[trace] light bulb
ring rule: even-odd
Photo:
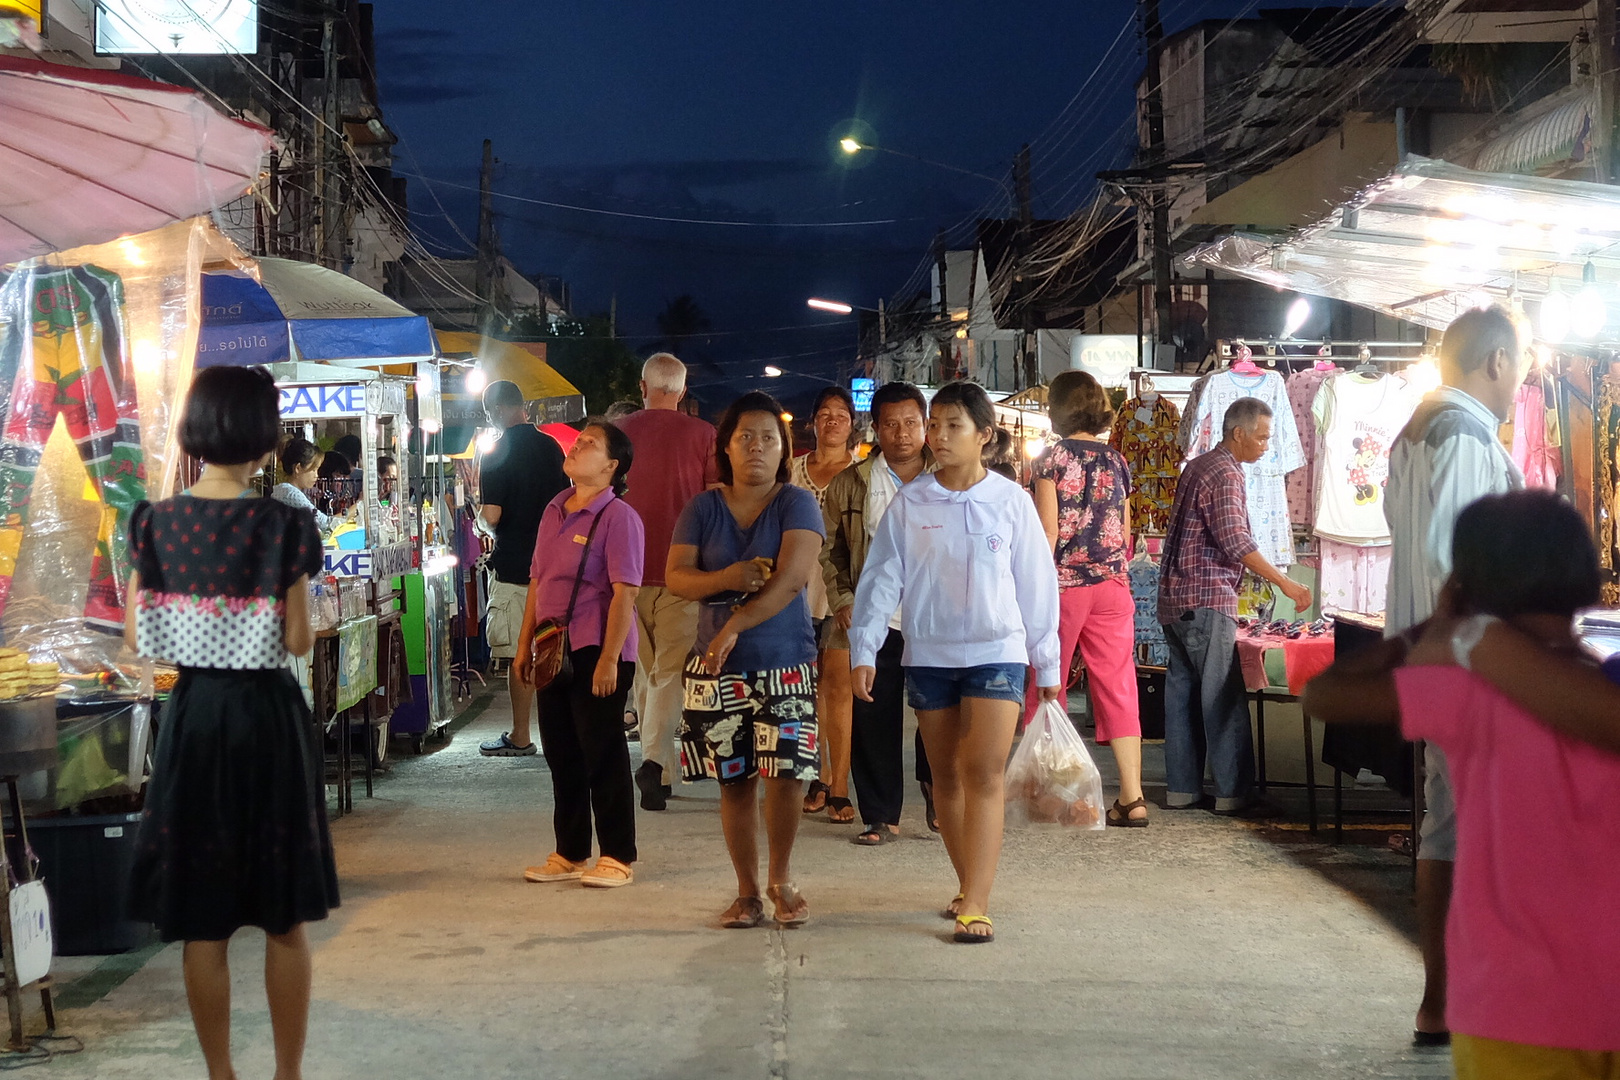
[[[1546,341],[1556,343],[1566,340],[1570,331],[1572,316],[1570,300],[1561,290],[1555,289],[1544,297],[1541,303],[1539,317],[1541,337]]]
[[[1031,459],[1037,458],[1043,451],[1045,447],[1045,440],[1040,438],[1026,438],[1024,449],[1026,456]]]
[[[498,433],[490,430],[487,430],[479,435],[477,443],[479,451],[484,454],[490,454],[496,447],[500,437]]]
[[[487,375],[477,366],[469,370],[464,378],[464,387],[467,393],[475,395],[481,394],[486,387],[488,382]]]
[[[1281,337],[1285,339],[1292,338],[1310,317],[1312,309],[1308,300],[1303,297],[1298,297],[1290,306],[1287,312]]]
[[[1584,338],[1591,338],[1597,336],[1607,323],[1606,305],[1596,285],[1586,285],[1576,294],[1571,305],[1570,327],[1577,336]]]

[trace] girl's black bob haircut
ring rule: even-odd
[[[1530,614],[1548,614],[1569,617],[1600,602],[1601,580],[1597,553],[1588,524],[1568,502],[1552,492],[1527,490],[1484,497],[1464,508],[1454,527],[1452,582],[1466,610],[1506,618]]]
[[[210,464],[229,466],[256,461],[276,451],[280,437],[279,392],[270,373],[264,367],[206,367],[195,374],[185,404],[178,436],[180,447],[192,457]]]

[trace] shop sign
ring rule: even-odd
[[[876,380],[872,378],[859,377],[851,379],[850,386],[852,399],[857,413],[867,413],[871,411],[872,401],[876,388]]]
[[[324,553],[324,572],[339,577],[355,577],[367,579],[387,579],[411,573],[413,569],[412,547],[407,542],[374,549],[346,550],[327,549]]]
[[[316,385],[284,387],[280,391],[280,411],[283,419],[320,419],[363,416],[367,411],[366,386],[357,384]]]
[[[1137,360],[1137,342],[1135,338],[1121,335],[1076,335],[1071,342],[1071,368],[1088,372],[1104,387],[1120,387],[1128,384],[1130,373]]]
[[[371,415],[382,415],[397,416],[404,415],[406,411],[406,391],[403,382],[391,380],[380,380],[367,385],[365,389],[365,411]]]
[[[258,53],[258,0],[97,0],[95,7],[95,48],[99,54],[240,55]]]
[[[9,895],[9,914],[12,932],[13,964],[19,984],[26,986],[49,974],[53,949],[53,940],[49,901],[43,881],[31,881],[13,888]]]

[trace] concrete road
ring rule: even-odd
[[[1294,831],[1266,831],[1197,812],[1157,811],[1150,829],[1079,834],[1026,828],[1009,832],[994,900],[997,942],[983,947],[956,946],[936,912],[955,890],[942,844],[923,827],[919,799],[908,804],[904,842],[867,850],[847,843],[855,828],[807,818],[797,847],[796,876],[812,907],[812,923],[799,931],[721,931],[715,919],[734,894],[711,785],[681,786],[667,813],[641,813],[637,883],[614,891],[524,883],[520,872],[551,851],[548,781],[542,758],[481,759],[476,743],[504,729],[505,698],[498,695],[442,749],[397,763],[370,799],[334,826],[345,904],[314,931],[315,989],[307,1078],[545,1077],[752,1078],[920,1077],[1249,1078],[1450,1076],[1448,1055],[1407,1049],[1421,971],[1410,931],[1409,864],[1378,846],[1331,848]],[[172,946],[116,958],[64,961],[62,1029],[83,1039],[85,1050],[44,1066],[55,1078],[203,1077]],[[269,1077],[274,1069],[260,972],[262,936],[244,931],[233,944],[237,1060],[241,1077]],[[1162,757],[1149,746],[1149,781],[1162,781]]]

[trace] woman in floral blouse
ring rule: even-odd
[[[1087,668],[1098,743],[1110,745],[1120,774],[1120,794],[1106,817],[1111,826],[1146,827],[1149,815],[1141,787],[1141,735],[1134,656],[1134,605],[1127,572],[1129,469],[1123,456],[1098,434],[1110,431],[1114,417],[1106,391],[1085,371],[1059,373],[1049,388],[1049,410],[1054,430],[1063,439],[1035,461],[1033,473],[1036,505],[1055,557],[1060,591],[1060,640],[1064,670],[1068,670],[1077,645]],[[1030,697],[1025,715],[1032,715],[1038,701]]]

